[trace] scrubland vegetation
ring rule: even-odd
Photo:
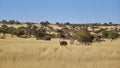
[[[119,66],[120,60],[120,35],[119,37],[120,31],[120,25],[118,24],[112,24],[111,22],[107,24],[101,24],[97,23],[93,24],[70,24],[69,22],[63,23],[62,24],[58,22],[55,24],[51,24],[49,21],[41,22],[38,24],[28,22],[24,23],[20,23],[22,22],[12,20],[10,21],[2,20],[0,26],[0,68],[120,68],[120,64]],[[59,40],[63,40],[67,42],[67,46],[60,46]]]

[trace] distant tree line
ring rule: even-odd
[[[65,22],[66,23],[61,22],[63,23],[57,22],[55,24],[60,26],[69,25],[79,26],[84,25],[89,25],[100,26],[104,26],[102,25],[107,26],[113,26],[111,25],[115,26],[116,25],[120,25],[120,24],[112,23],[114,22],[102,23],[84,23],[86,24],[79,23],[75,24],[77,23]],[[3,20],[0,21],[0,23],[5,24],[23,24],[21,23],[30,24],[28,23],[34,24],[36,22],[21,22],[17,20],[10,20],[8,21],[3,19]],[[50,21],[44,21],[46,22],[43,21],[41,22],[40,23],[45,26],[48,24],[54,24],[49,22]]]

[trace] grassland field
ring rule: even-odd
[[[111,40],[106,40],[105,42],[97,43],[93,43],[90,45],[81,45],[76,41],[73,45],[69,44],[69,40],[67,40],[68,44],[68,46],[64,47],[60,46],[59,43],[59,39],[53,39],[50,41],[37,40],[34,38],[25,39],[21,38],[13,37],[15,38],[0,39],[0,68],[120,68],[120,39],[115,40],[112,42],[109,41]]]

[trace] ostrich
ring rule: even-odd
[[[66,46],[67,45],[67,41],[59,40],[60,46]]]

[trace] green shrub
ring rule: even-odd
[[[19,37],[21,35],[27,34],[26,33],[24,29],[16,29],[18,30],[14,30],[13,33],[13,34],[18,36]]]
[[[56,32],[59,33],[63,33],[63,31],[59,29],[56,29]]]
[[[102,31],[102,34],[103,38],[111,39],[111,43],[112,41],[113,40],[119,37],[119,36],[118,32],[114,31]]]
[[[119,34],[117,32],[113,31],[111,31],[110,33],[109,31],[108,38],[111,39],[111,43],[112,41],[113,40],[119,37]]]
[[[102,37],[104,38],[108,38],[109,33],[110,32],[105,30],[103,31],[102,32]]]
[[[76,31],[74,36],[77,40],[78,42],[83,43],[86,45],[86,43],[92,42],[94,38],[87,30],[83,29],[79,31]]]
[[[38,30],[37,31],[37,37],[46,37],[44,36],[48,35],[46,31],[47,30],[42,28]]]

